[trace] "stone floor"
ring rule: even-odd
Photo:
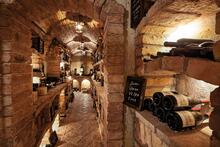
[[[96,118],[96,114],[95,109],[91,106],[93,106],[93,102],[92,99],[89,94],[81,93],[77,92],[76,94],[75,92],[75,97],[73,102],[70,106],[67,112],[67,116],[61,120],[61,123],[57,133],[59,138],[58,147],[102,147],[102,145],[98,127],[98,124]]]

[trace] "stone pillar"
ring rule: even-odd
[[[104,112],[104,130],[105,134],[104,139],[104,146],[109,147],[122,147],[123,145],[123,103],[124,77],[124,62],[125,58],[124,53],[125,49],[124,45],[125,41],[124,22],[124,8],[116,2],[111,0],[107,2],[103,9],[106,10],[107,15],[104,30],[104,51],[103,49],[104,55],[104,77],[105,85],[104,83],[105,95],[106,99],[103,104]]]
[[[211,91],[210,99],[212,108],[213,106],[214,108],[214,109],[210,116],[210,120],[209,124],[210,128],[214,131],[213,132],[211,139],[211,147],[219,147],[220,145],[220,128],[219,124],[220,120],[220,98],[219,100],[220,94],[220,88],[216,88],[212,93]]]
[[[30,30],[17,20],[16,16],[13,17],[11,13],[7,10],[7,4],[0,3],[0,45],[1,49],[0,54],[1,66],[0,64],[1,71],[0,75],[1,83],[1,102],[0,107],[1,111],[0,116],[0,146],[8,147],[9,146],[32,146],[34,142],[33,137],[32,131],[33,115],[32,83],[32,69],[30,65],[31,57],[32,50],[30,49],[31,45],[31,34]]]

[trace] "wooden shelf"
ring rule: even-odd
[[[61,84],[47,91],[49,92],[47,94],[42,96],[38,96],[37,105],[36,103],[34,110],[35,108],[35,114],[38,115],[45,106],[52,102],[56,95],[57,96],[61,91],[61,90],[67,86],[67,83],[63,83],[65,84]]]
[[[148,75],[153,73],[154,74],[168,73],[171,74],[185,74],[190,77],[210,83],[216,85],[220,85],[220,62],[216,62],[211,60],[198,58],[194,58],[175,56],[164,56],[164,57],[156,59],[155,60],[144,63],[143,67],[139,68],[143,68],[140,74],[142,76]]]

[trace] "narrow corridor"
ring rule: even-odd
[[[75,97],[73,102],[70,106],[67,113],[67,117],[61,120],[61,123],[57,133],[59,138],[58,147],[101,147],[101,140],[99,132],[98,125],[96,118],[96,113],[94,108],[93,107],[93,103],[92,99],[89,94],[81,93],[77,92],[76,94],[75,92]]]

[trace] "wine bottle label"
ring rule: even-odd
[[[189,102],[188,98],[182,95],[178,95],[177,97],[176,95],[177,106],[189,106]]]
[[[179,112],[175,112],[181,117],[183,125],[182,127],[184,128],[185,127],[195,126],[196,122],[194,117],[192,113],[188,111],[177,111]]]

